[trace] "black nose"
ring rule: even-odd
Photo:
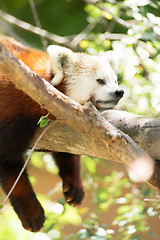
[[[123,97],[124,93],[124,91],[122,90],[117,90],[116,89],[115,94],[118,99],[121,99]]]

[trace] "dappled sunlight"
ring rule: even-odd
[[[0,12],[0,34],[10,35],[32,47],[36,46],[41,49],[51,44],[56,44],[71,48],[74,51],[84,52],[93,55],[102,55],[109,50],[113,50],[116,56],[117,66],[116,72],[119,85],[124,91],[124,96],[117,107],[135,114],[158,118],[160,114],[160,4],[158,0],[152,1],[144,0],[98,1],[100,0],[66,1],[30,1],[7,0],[1,1]],[[34,233],[24,230],[21,223],[10,204],[6,203],[0,210],[0,240],[75,240],[79,239],[92,240],[129,240],[160,239],[160,198],[155,190],[145,183],[152,177],[154,165],[150,158],[142,156],[133,161],[127,168],[120,164],[97,158],[91,158],[87,156],[82,156],[81,171],[85,192],[85,196],[81,205],[77,207],[71,207],[65,201],[62,191],[63,185],[58,175],[58,169],[50,153],[34,152],[30,160],[29,169],[30,179],[41,203],[45,210],[46,221],[41,231]],[[160,140],[145,144],[154,157],[160,146]],[[39,18],[39,24],[34,23],[35,14],[29,2],[35,4]],[[133,128],[136,121],[139,125],[138,119],[131,114],[129,120]],[[2,203],[5,196],[0,193]],[[97,79],[102,84],[104,79]],[[158,162],[160,157],[156,155],[156,159]],[[46,71],[50,72],[50,65]],[[78,98],[79,91],[75,94]],[[61,64],[65,64],[63,58]],[[108,75],[105,84],[107,86]],[[46,107],[42,105],[42,111]],[[1,117],[5,116],[5,110]],[[75,82],[79,81],[76,76]]]
[[[137,158],[128,168],[128,173],[131,180],[135,182],[145,182],[151,179],[151,178],[153,174],[154,167],[154,163],[152,159],[148,157],[144,156]]]

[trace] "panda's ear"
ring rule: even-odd
[[[52,69],[54,76],[54,77],[51,82],[54,86],[59,84],[63,79],[64,73],[64,68],[67,64],[72,62],[74,57],[74,53],[70,49],[63,47],[55,45],[50,45],[47,49],[47,51],[49,54],[51,62]]]
[[[108,61],[114,71],[116,71],[118,67],[118,57],[115,52],[110,50],[110,51],[105,52],[101,57],[105,60]]]

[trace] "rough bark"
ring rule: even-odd
[[[110,122],[119,129],[127,134],[143,149],[152,157],[155,161],[154,173],[150,181],[150,183],[154,186],[159,189],[160,187],[160,121],[159,119],[151,118],[146,117],[130,113],[123,111],[110,110],[102,113],[103,116]]]
[[[52,128],[54,132],[52,136],[50,131],[44,141],[39,143],[39,147],[46,150],[63,151],[80,154],[85,154],[111,160],[122,162],[132,168],[133,164],[138,159],[142,159],[145,161],[145,165],[149,164],[150,168],[150,173],[143,178],[146,179],[151,175],[153,167],[153,162],[149,156],[128,136],[116,128],[107,121],[93,106],[89,104],[82,106],[61,93],[51,85],[51,84],[44,80],[34,73],[20,61],[14,57],[1,45],[0,54],[0,74],[3,74],[15,84],[17,88],[22,90],[38,103],[45,108],[59,120],[59,123]],[[145,174],[146,170],[145,167],[141,169],[141,175]],[[67,139],[68,143],[66,145],[64,140]],[[55,139],[55,141],[51,140],[49,144],[49,139]]]
[[[158,119],[146,117],[126,112],[127,111],[110,110],[108,111],[104,111],[102,114],[103,118],[104,117],[115,126],[122,131],[127,134],[143,149],[155,159],[160,159],[160,120]]]
[[[160,120],[152,118],[149,118],[134,114],[123,111],[115,110],[107,110],[109,111],[104,111],[101,115],[119,129],[128,135],[143,149],[155,160],[155,164],[154,173],[151,180],[149,181],[155,188],[160,188],[160,150],[159,146],[160,140]],[[38,146],[41,150],[58,151],[64,151],[77,154],[82,154],[99,157],[114,161],[120,161],[110,152],[110,148],[106,148],[106,146],[101,143],[90,138],[68,126],[64,124],[56,123],[39,143]],[[35,138],[33,140],[32,145],[41,133],[43,129],[39,129],[36,134]]]

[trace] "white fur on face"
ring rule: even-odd
[[[74,100],[84,105],[87,101],[92,100],[98,109],[105,108],[105,109],[114,108],[117,104],[120,99],[116,99],[115,91],[120,90],[117,81],[117,77],[114,72],[109,63],[102,57],[91,56],[84,54],[77,54],[77,58],[75,62],[65,69],[65,80],[67,83],[67,88],[66,95],[67,95]],[[98,84],[97,79],[103,80],[106,84]]]
[[[114,108],[117,104],[123,94],[118,96],[114,93],[121,90],[118,86],[117,79],[116,75],[110,65],[106,52],[102,57],[96,56],[91,56],[87,54],[79,53],[74,53],[68,49],[64,51],[67,48],[63,48],[56,46],[51,47],[49,53],[51,57],[51,61],[53,70],[55,76],[52,81],[53,85],[57,86],[56,85],[57,79],[58,76],[58,84],[62,81],[65,82],[65,87],[66,91],[65,94],[74,100],[84,105],[87,101],[92,100],[98,109],[107,109]],[[103,80],[103,85],[102,82],[98,83],[98,80]],[[56,51],[54,51],[58,49],[58,55],[56,55]]]

